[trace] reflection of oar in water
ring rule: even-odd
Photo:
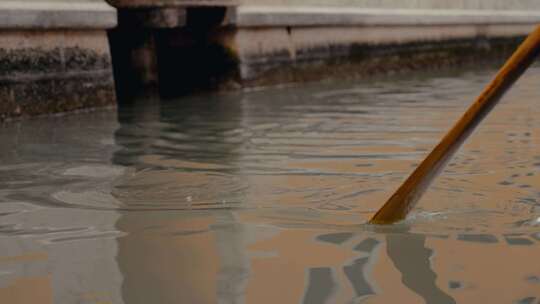
[[[369,222],[373,224],[391,224],[404,219],[422,195],[431,182],[444,167],[449,160],[476,127],[498,102],[505,93],[534,61],[540,52],[540,25],[529,36],[500,70],[493,81],[488,85],[477,99],[428,156],[416,169],[378,212],[374,216]]]

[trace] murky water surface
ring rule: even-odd
[[[162,102],[151,96],[142,97],[121,109],[4,124],[0,129],[0,303],[16,303],[361,303],[539,303],[540,291],[540,68],[534,68],[526,75],[472,137],[439,178],[406,222],[386,228],[364,225],[372,213],[379,208],[493,76],[494,70],[400,77],[367,82],[334,82],[211,96],[200,96]]]

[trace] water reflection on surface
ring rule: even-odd
[[[381,303],[535,303],[540,301],[540,269],[536,259],[540,253],[540,124],[538,108],[540,68],[532,69],[459,153],[406,222],[389,227],[372,227],[364,224],[449,127],[491,77],[493,71],[423,75],[366,82],[326,83],[161,101],[150,93],[120,107],[118,112],[107,111],[33,120],[1,126],[0,173],[0,303]]]

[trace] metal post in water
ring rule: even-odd
[[[512,56],[500,70],[496,76],[453,127],[420,165],[415,170],[390,198],[386,203],[373,217],[370,221],[371,224],[391,224],[404,219],[420,198],[433,180],[463,143],[507,91],[520,77],[533,62],[540,52],[540,26],[538,26],[519,47]]]

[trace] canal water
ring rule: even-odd
[[[389,227],[376,227],[365,224],[491,79],[496,70],[458,71],[389,77],[367,81],[334,81],[160,101],[151,92],[112,110],[108,110],[6,123],[0,127],[0,303],[145,303],[480,303],[540,303],[540,67],[535,67],[519,82],[459,152],[406,221]]]

